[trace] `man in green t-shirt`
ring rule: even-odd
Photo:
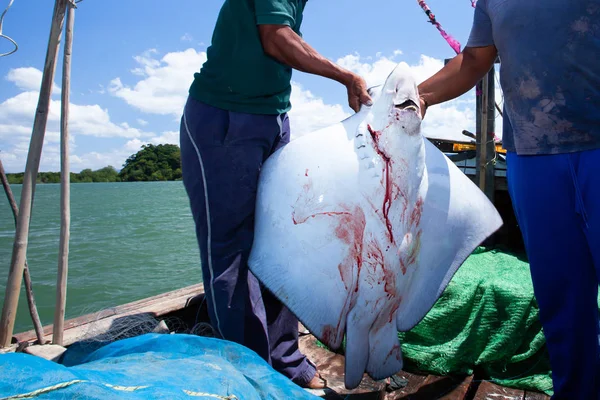
[[[324,387],[316,368],[298,349],[298,322],[294,315],[268,291],[262,287],[248,269],[247,261],[253,240],[255,198],[261,164],[274,152],[290,141],[289,118],[292,68],[338,81],[347,88],[349,106],[357,112],[362,104],[371,104],[364,79],[356,74],[342,68],[320,55],[301,38],[300,27],[306,0],[225,0],[218,17],[206,60],[199,73],[195,74],[181,121],[180,133],[183,182],[189,197],[200,251],[204,285],[210,320],[219,337],[245,345],[255,351],[276,369],[301,386],[312,388]]]

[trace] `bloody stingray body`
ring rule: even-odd
[[[374,105],[339,123],[301,137],[273,154],[262,167],[257,196],[255,238],[248,265],[259,280],[281,300],[318,339],[333,349],[339,348],[346,334],[345,384],[349,389],[358,386],[365,371],[376,380],[390,376],[402,369],[402,357],[397,331],[410,329],[419,322],[434,304],[458,268],[475,248],[502,225],[501,217],[485,195],[449,160],[420,134],[420,119],[415,111],[396,107],[406,99],[418,98],[414,81],[406,64],[400,63],[381,88],[372,90]]]

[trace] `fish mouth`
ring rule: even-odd
[[[394,105],[394,107],[400,110],[408,110],[416,112],[419,111],[419,105],[418,107],[416,103],[410,99],[408,99],[403,103]]]
[[[395,108],[402,110],[408,110],[416,112],[418,112],[419,107],[417,105],[413,100],[409,99],[403,102],[404,103],[394,105]]]

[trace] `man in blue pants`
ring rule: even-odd
[[[270,292],[263,288],[248,269],[247,261],[253,240],[255,198],[261,165],[272,153],[290,141],[289,118],[292,68],[336,80],[347,87],[349,105],[355,110],[371,101],[364,80],[359,76],[341,68],[323,57],[302,40],[300,30],[306,0],[226,0],[221,9],[207,53],[207,59],[191,85],[181,122],[180,135],[183,182],[190,200],[200,251],[204,285],[211,323],[222,338],[242,344],[255,351],[279,371],[301,386],[309,388],[323,388],[324,384],[314,366],[298,349],[298,320]]]
[[[600,269],[600,0],[555,0],[535,1],[509,0],[478,0],[467,48],[440,71],[419,86],[423,116],[427,107],[459,97],[473,87],[489,70],[498,54],[501,61],[501,85],[504,93],[503,144],[507,151],[508,181],[509,191],[529,258],[532,278],[553,371],[554,399],[588,400],[600,399],[600,373],[599,318],[597,298]]]

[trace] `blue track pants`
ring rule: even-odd
[[[600,149],[576,153],[555,155],[521,156],[509,152],[507,156],[507,174],[509,190],[516,216],[522,232],[529,260],[535,295],[539,305],[540,317],[546,339],[553,373],[554,399],[585,400],[600,399],[600,362],[598,292],[600,273]]]
[[[225,111],[188,98],[180,126],[181,155],[183,182],[190,201],[200,251],[202,272],[208,310],[211,322],[222,338],[239,343],[255,351],[277,370],[299,385],[307,384],[315,376],[316,368],[298,349],[298,319],[274,295],[264,288],[248,269],[247,261],[253,243],[255,202],[260,168],[267,157],[290,140],[289,120],[287,115],[255,115]]]

